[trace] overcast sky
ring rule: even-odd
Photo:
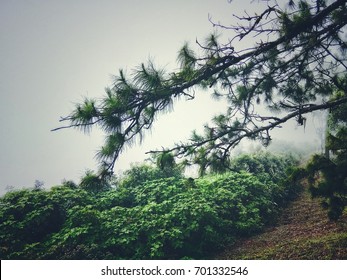
[[[53,132],[49,130],[60,125],[59,118],[68,114],[74,107],[74,103],[81,101],[84,96],[97,98],[103,95],[105,87],[112,83],[112,75],[117,74],[120,67],[129,71],[137,65],[151,57],[159,65],[171,69],[177,68],[176,59],[178,49],[187,41],[194,46],[196,38],[202,41],[214,29],[208,19],[209,14],[217,21],[232,23],[232,13],[239,13],[250,7],[249,0],[234,0],[231,4],[226,0],[146,0],[102,0],[98,1],[92,0],[0,0],[0,146],[0,195],[9,186],[21,187],[33,185],[35,180],[44,181],[46,186],[60,184],[63,179],[78,181],[87,169],[96,169],[95,152],[103,144],[103,132],[96,130],[88,135],[72,129]],[[188,138],[192,129],[200,127],[225,106],[220,103],[211,104],[207,92],[198,92],[196,101],[178,103],[173,113],[163,115],[145,139],[143,145],[127,149],[116,165],[116,172],[127,169],[132,162],[141,162],[147,157],[144,153],[150,149],[160,148]],[[298,128],[293,124],[276,133],[277,137],[290,141],[308,141],[312,138],[311,145],[319,145],[317,138],[317,127],[311,126],[305,130]],[[256,0],[251,7],[258,5]]]

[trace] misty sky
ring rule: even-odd
[[[68,114],[74,108],[74,104],[83,100],[83,96],[99,98],[103,95],[105,87],[112,84],[112,74],[117,74],[120,67],[129,71],[141,63],[152,57],[157,65],[173,70],[177,67],[176,58],[178,49],[187,41],[195,48],[195,38],[202,41],[214,29],[208,19],[209,14],[216,20],[228,24],[234,21],[232,14],[240,14],[245,9],[249,9],[251,0],[234,0],[231,4],[226,0],[147,0],[129,0],[125,1],[113,0],[51,0],[0,0],[0,137],[0,195],[7,186],[24,187],[32,187],[35,180],[41,180],[48,186],[60,184],[63,179],[78,181],[87,169],[96,169],[95,151],[103,144],[103,133],[95,129],[89,136],[72,129],[51,132],[50,130],[60,125],[59,118]],[[198,92],[196,101],[183,101],[176,106],[173,113],[162,115],[154,127],[147,135],[143,144],[124,151],[116,166],[116,172],[128,169],[131,162],[142,162],[147,156],[145,152],[152,149],[170,146],[174,143],[188,138],[192,129],[200,127],[225,106],[221,103],[211,103],[207,92]],[[300,142],[306,141],[305,145],[320,146],[316,133],[320,126],[318,117],[306,130],[296,127],[294,122],[275,133],[278,139]],[[257,1],[250,6],[258,6]]]

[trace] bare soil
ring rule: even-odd
[[[216,259],[347,259],[347,213],[345,212],[338,222],[329,221],[326,211],[322,209],[320,200],[311,198],[307,189],[304,189],[295,201],[292,202],[283,212],[276,226],[267,228],[260,234],[249,238],[241,239],[232,246],[216,256]]]

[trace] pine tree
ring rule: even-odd
[[[291,119],[296,119],[299,125],[305,125],[305,114],[319,110],[333,110],[342,104],[346,104],[347,98],[345,94],[333,100],[329,99],[336,92],[346,93],[346,84],[340,81],[345,80],[347,67],[346,61],[347,45],[344,31],[347,23],[347,0],[327,1],[323,0],[307,1],[288,0],[286,7],[280,7],[276,1],[268,1],[268,7],[260,14],[253,14],[249,11],[243,16],[237,17],[238,22],[236,26],[213,24],[229,35],[230,41],[222,42],[216,34],[210,35],[205,42],[197,41],[198,51],[185,44],[178,53],[179,70],[173,73],[168,73],[163,69],[158,69],[151,61],[138,67],[128,74],[121,70],[115,78],[112,86],[106,89],[106,94],[101,100],[86,99],[82,104],[78,104],[71,114],[60,120],[69,124],[56,129],[73,127],[88,131],[94,126],[100,126],[107,134],[104,145],[97,154],[100,164],[100,176],[105,176],[112,172],[117,158],[124,148],[143,136],[146,129],[150,128],[160,112],[171,110],[176,99],[194,100],[197,88],[208,90],[216,97],[226,101],[229,109],[223,114],[215,117],[202,134],[194,133],[188,142],[182,142],[173,147],[167,148],[164,152],[170,152],[175,156],[182,156],[200,165],[202,174],[213,162],[212,168],[218,169],[228,161],[231,150],[245,138],[258,140],[267,146],[271,141],[270,131]],[[246,39],[255,41],[245,49],[237,49],[235,42]],[[264,108],[268,109],[266,114],[262,113]]]
[[[305,174],[308,179],[311,192],[314,197],[319,197],[323,198],[322,206],[328,210],[328,217],[332,220],[338,220],[347,205],[347,104],[343,104],[330,111],[328,122],[328,129],[326,145],[328,150],[330,151],[329,156],[325,155],[315,155],[306,167]],[[346,92],[339,92],[334,98],[336,99],[346,97]],[[346,79],[344,82],[347,83]]]

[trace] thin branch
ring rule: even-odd
[[[234,146],[238,144],[243,138],[250,138],[262,132],[267,132],[291,119],[301,115],[320,110],[334,108],[342,104],[347,103],[347,97],[346,97],[320,104],[309,104],[281,118],[273,118],[274,121],[267,125],[251,130],[247,130],[243,128],[239,129],[232,129],[221,134],[217,134],[215,137],[209,138],[199,142],[195,142],[187,145],[183,144],[164,151],[167,152],[177,152],[177,155],[184,155],[188,150],[192,148],[196,150],[199,147],[203,146],[209,142],[214,141],[231,132],[240,131],[245,132],[239,135],[229,142],[227,150],[229,150]],[[154,150],[146,152],[146,154],[159,153],[163,151]]]

